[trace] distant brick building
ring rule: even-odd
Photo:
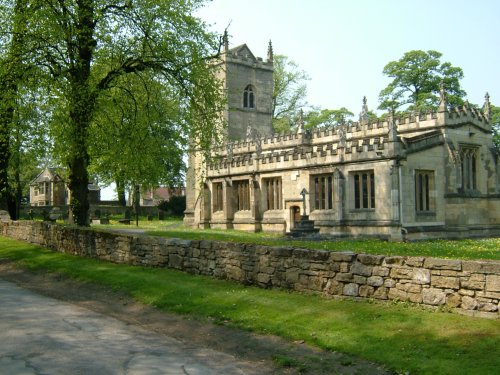
[[[185,187],[177,187],[173,188],[169,187],[160,187],[155,189],[151,189],[142,193],[140,199],[140,206],[156,206],[163,201],[168,201],[174,196],[185,196]]]
[[[320,233],[332,235],[377,235],[396,240],[435,237],[450,237],[500,234],[500,163],[499,150],[494,148],[490,120],[490,102],[487,94],[482,110],[478,111],[467,104],[460,108],[448,108],[444,86],[441,91],[441,102],[437,111],[408,115],[402,118],[389,117],[385,121],[369,122],[367,103],[364,99],[359,121],[329,128],[306,130],[301,125],[296,132],[282,135],[273,134],[271,105],[273,88],[273,58],[271,45],[266,60],[254,56],[246,45],[228,49],[227,42],[220,69],[228,97],[228,108],[224,115],[228,122],[227,143],[223,148],[212,150],[216,160],[208,165],[199,153],[190,154],[187,178],[187,207],[184,221],[186,225],[203,228],[231,228],[252,231],[289,232],[306,213]],[[300,193],[305,189],[308,193],[304,202]]]

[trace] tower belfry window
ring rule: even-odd
[[[255,108],[254,90],[253,89],[251,85],[249,85],[245,88],[243,96],[243,107],[246,108]]]

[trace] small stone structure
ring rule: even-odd
[[[404,301],[437,307],[442,306],[477,316],[499,318],[500,298],[500,261],[465,261],[422,257],[388,256],[300,249],[289,247],[276,247],[249,245],[216,241],[171,239],[154,237],[98,232],[88,229],[65,227],[46,222],[0,222],[0,234],[46,247],[65,253],[101,259],[117,263],[154,267],[166,267],[191,273],[211,276],[266,288],[281,288],[331,296],[342,296]]]

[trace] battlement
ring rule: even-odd
[[[225,50],[223,55],[223,60],[227,63],[234,63],[248,66],[254,68],[258,68],[268,70],[273,70],[273,65],[272,54],[270,54],[266,60],[260,57],[256,57],[251,51],[246,44],[245,44],[229,49]]]
[[[214,149],[215,157],[208,169],[224,171],[228,168],[236,168],[241,167],[243,172],[255,164],[266,165],[301,160],[305,162],[312,159],[321,159],[325,162],[340,162],[346,159],[369,159],[380,158],[383,151],[388,149],[390,128],[375,128],[372,134],[363,133],[354,123],[352,126],[345,126],[341,129],[337,127],[326,129],[317,130],[313,132],[309,131],[256,137],[235,142],[228,142],[225,146]]]
[[[296,131],[283,134],[274,134],[261,136],[254,134],[244,139],[228,142],[223,146],[213,150],[216,157],[211,165],[210,170],[253,166],[257,161],[260,165],[315,158],[328,158],[329,162],[339,162],[348,159],[353,161],[361,159],[374,159],[389,155],[388,146],[389,142],[399,142],[399,136],[413,136],[431,134],[445,127],[453,127],[465,124],[473,125],[485,131],[491,131],[491,127],[487,116],[482,112],[466,104],[462,107],[454,108],[444,111],[430,111],[423,113],[410,113],[400,117],[389,117],[385,120],[373,122],[368,121],[352,122],[331,127],[324,127],[305,130],[300,127]]]

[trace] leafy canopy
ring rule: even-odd
[[[492,126],[493,137],[493,141],[499,151],[500,149],[500,107],[492,105],[490,107],[491,113],[490,122]]]
[[[89,0],[67,1],[40,0],[35,3],[28,2],[28,8],[15,12],[15,4],[24,0],[2,0],[0,11],[4,14],[10,12],[20,17],[27,31],[23,35],[23,61],[42,70],[52,78],[46,81],[56,104],[51,128],[59,161],[69,169],[68,177],[72,200],[71,205],[76,224],[88,225],[88,206],[87,188],[91,164],[113,167],[120,171],[126,169],[130,177],[142,174],[137,165],[153,165],[150,151],[156,147],[155,158],[166,146],[172,162],[161,163],[165,180],[180,170],[179,161],[186,144],[206,151],[218,138],[217,124],[222,107],[221,86],[212,73],[209,60],[216,57],[220,50],[220,38],[206,31],[205,24],[193,16],[194,11],[204,4],[203,0]],[[129,132],[146,136],[141,143],[129,143],[123,132],[117,137],[112,127],[121,122],[128,125]],[[165,98],[164,92],[168,93],[164,108],[158,108],[159,101],[150,100],[154,91],[160,92],[158,96]],[[120,165],[109,163],[109,155],[120,153],[134,157],[120,158]],[[159,135],[164,143],[152,146],[151,137]],[[139,91],[131,96],[124,93],[126,88]],[[106,142],[115,145],[99,149]],[[0,42],[4,45],[10,38],[2,38]],[[121,104],[114,108],[113,99]],[[156,175],[163,174],[156,168]]]
[[[273,127],[276,132],[284,132],[289,131],[291,126],[295,123],[300,110],[306,105],[306,99],[307,91],[306,82],[309,78],[306,72],[301,69],[294,61],[283,55],[275,55],[273,63],[274,67],[274,72],[273,76],[274,82],[274,87],[272,101]]]
[[[129,187],[138,184],[144,187],[155,187],[162,184],[173,186],[181,185],[184,171],[183,152],[187,149],[188,143],[189,125],[186,120],[182,100],[169,84],[144,75],[140,77],[133,75],[120,77],[114,87],[101,95],[98,102],[98,109],[91,125],[90,140],[91,171],[100,177],[103,182],[110,183],[119,180]]]
[[[306,127],[308,128],[329,127],[336,126],[347,122],[355,115],[343,106],[342,108],[335,110],[324,109],[320,110],[313,110],[307,113],[305,116]]]
[[[432,50],[427,51],[413,50],[405,53],[401,59],[389,62],[383,69],[383,74],[393,79],[379,94],[379,109],[390,111],[395,111],[399,108],[404,107],[409,110],[421,110],[436,109],[439,104],[439,96],[440,84],[443,80],[447,95],[447,100],[450,105],[455,106],[463,104],[462,98],[467,94],[460,88],[460,81],[463,77],[463,72],[461,68],[452,66],[449,62],[441,62],[442,53]]]

